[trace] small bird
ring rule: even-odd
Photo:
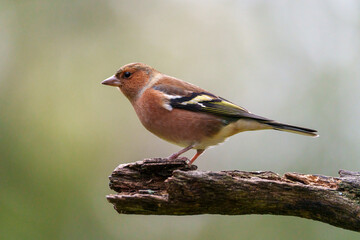
[[[124,95],[128,98],[141,122],[145,128],[157,136],[167,141],[183,147],[180,151],[169,156],[168,159],[172,160],[177,158],[182,154],[191,149],[197,149],[196,153],[189,162],[189,166],[210,146],[216,145],[222,142],[227,138],[239,132],[257,130],[271,129],[295,133],[314,137],[318,136],[316,130],[284,124],[253,114],[244,108],[199,87],[179,79],[166,75],[143,63],[130,63],[122,67],[112,76],[102,82],[102,84],[117,87],[121,90]]]

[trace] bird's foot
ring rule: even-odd
[[[163,159],[166,159],[168,161],[173,161],[178,159],[181,160],[186,161],[188,163],[190,160],[186,157],[179,157],[179,155],[175,154],[173,154],[168,157]]]

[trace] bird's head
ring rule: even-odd
[[[134,101],[137,97],[141,91],[148,83],[155,73],[159,73],[154,69],[146,64],[140,63],[131,63],[126,65],[125,65],[118,70],[115,75],[112,76],[103,81],[102,80],[102,84],[111,86],[118,87],[123,93],[130,101]]]

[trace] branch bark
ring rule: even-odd
[[[248,214],[267,214],[297,216],[327,223],[339,227],[360,232],[360,173],[341,170],[339,171],[340,177],[333,177],[295,173],[286,173],[282,176],[269,171],[248,172],[242,171],[222,171],[218,172],[204,171],[197,171],[195,165],[188,166],[185,159],[180,159],[169,161],[159,158],[154,158],[127,164],[120,165],[115,169],[110,177],[110,188],[118,193],[108,195],[107,199],[114,207],[118,213],[131,214],[160,215],[184,215],[207,214],[241,215]]]

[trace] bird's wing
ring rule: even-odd
[[[178,86],[170,84],[158,84],[152,87],[154,88],[152,89],[162,92],[168,102],[166,103],[173,108],[183,109],[185,110],[197,112],[205,112],[211,114],[228,118],[235,118],[233,119],[245,118],[268,122],[272,120],[259,116],[255,115],[251,113],[245,109],[223,98],[214,95],[208,92],[193,85],[186,85]]]

